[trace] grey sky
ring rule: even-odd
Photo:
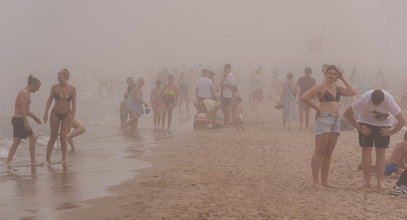
[[[279,68],[285,71],[300,72],[305,64],[305,46],[307,40],[318,38],[323,30],[323,61],[317,53],[308,57],[308,65],[317,68],[323,62],[343,65],[350,70],[354,65],[367,72],[372,72],[380,68],[396,71],[405,70],[407,66],[404,56],[407,47],[404,42],[407,37],[406,13],[407,1],[399,0],[382,1],[376,0],[346,0],[342,1],[316,0],[309,1],[301,0],[257,0],[251,1],[233,0],[50,0],[0,0],[0,74],[6,76],[33,73],[55,76],[56,72],[63,67],[68,67],[74,72],[94,70],[105,73],[132,73],[145,70],[151,67],[176,66],[181,67],[194,67],[200,64],[221,65],[228,62],[237,67],[250,68],[261,64],[266,68]]]

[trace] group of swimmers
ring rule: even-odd
[[[217,111],[222,108],[224,124],[235,126],[237,130],[244,130],[241,104],[242,100],[237,92],[237,88],[230,64],[224,65],[224,73],[218,87],[215,83],[214,73],[206,69],[202,69],[202,76],[195,84],[195,92],[196,100],[195,105],[197,112],[194,118],[194,128],[206,128],[210,125],[213,128],[218,127],[217,118]],[[150,100],[153,117],[154,129],[170,129],[172,122],[174,108],[178,104],[179,108],[184,101],[186,105],[188,111],[189,89],[188,85],[184,80],[184,74],[181,72],[178,84],[175,81],[175,76],[169,73],[165,82],[161,79],[155,80],[155,86],[150,93]],[[144,78],[140,77],[136,81],[130,76],[126,81],[128,85],[127,91],[124,95],[124,99],[121,103],[120,107],[121,129],[125,130],[129,129],[131,133],[137,128],[138,120],[143,114],[150,112],[150,105],[144,101],[142,89],[144,85]]]
[[[48,100],[45,107],[45,112],[43,118],[44,123],[50,122],[50,138],[47,145],[46,156],[46,162],[51,164],[51,156],[55,142],[60,137],[62,157],[62,162],[67,162],[67,153],[68,143],[71,147],[72,151],[76,149],[72,138],[82,134],[86,131],[84,126],[79,120],[75,119],[76,107],[76,88],[70,84],[68,82],[70,75],[69,71],[66,69],[62,69],[58,74],[58,83],[52,86]],[[38,136],[34,134],[27,117],[31,117],[38,125],[42,123],[40,119],[30,111],[31,98],[31,94],[36,92],[41,88],[41,83],[39,79],[31,75],[28,78],[27,86],[18,93],[15,102],[15,111],[12,119],[13,133],[14,138],[6,160],[6,165],[11,162],[22,139],[29,138],[29,146],[32,165],[41,165],[44,163],[36,161],[35,154],[35,147]],[[54,100],[54,104],[49,115],[49,110]]]
[[[151,103],[151,110],[150,105],[144,101],[143,93],[142,89],[145,82],[143,77],[138,78],[136,83],[132,77],[130,77],[126,80],[128,87],[127,91],[124,95],[124,99],[121,103],[120,107],[121,125],[121,129],[125,130],[129,128],[132,134],[137,128],[139,118],[145,113],[149,113],[152,109],[154,117],[154,129],[157,129],[161,127],[164,129],[167,121],[167,125],[166,127],[169,131],[172,121],[173,110],[177,103],[180,96],[179,88],[174,84],[175,78],[173,75],[169,75],[167,83],[163,83],[160,79],[155,82],[156,87],[152,90],[150,99]]]

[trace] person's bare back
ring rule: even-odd
[[[397,144],[392,153],[390,157],[387,162],[388,163],[392,163],[397,164],[402,168],[404,169],[405,168],[404,163],[404,161],[407,157],[407,140],[405,140],[402,142]]]

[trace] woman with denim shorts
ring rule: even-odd
[[[315,148],[311,162],[311,168],[313,179],[313,186],[318,187],[322,186],[327,187],[331,187],[328,183],[328,176],[331,158],[335,146],[340,132],[340,119],[338,114],[340,105],[339,101],[341,96],[352,96],[356,94],[355,90],[348,81],[343,76],[343,71],[334,65],[329,65],[324,73],[325,75],[325,79],[323,83],[313,87],[304,94],[301,99],[304,102],[312,108],[316,110],[315,135]],[[317,95],[319,99],[319,105],[313,103],[312,98]],[[340,80],[344,83],[345,87],[336,85],[336,80]]]

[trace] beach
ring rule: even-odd
[[[274,109],[272,105],[264,105],[254,111],[245,109],[245,121],[246,131],[237,133],[234,128],[228,128],[209,130],[198,130],[186,132],[167,140],[159,141],[158,146],[152,149],[152,153],[138,159],[151,163],[151,167],[137,171],[137,177],[108,189],[114,195],[98,199],[85,201],[83,207],[67,211],[60,212],[59,219],[232,219],[403,219],[407,214],[405,207],[406,198],[388,195],[388,191],[398,179],[392,178],[384,179],[389,189],[379,190],[374,187],[362,190],[357,187],[362,183],[362,171],[357,170],[357,165],[361,159],[355,130],[342,132],[332,158],[329,181],[334,188],[311,188],[310,160],[314,147],[314,136],[311,130],[299,131],[297,124],[292,131],[282,131],[280,119],[281,112]],[[392,137],[391,146],[385,154],[389,155],[397,142],[402,138],[403,131]],[[375,172],[372,171],[372,183],[375,187]]]

